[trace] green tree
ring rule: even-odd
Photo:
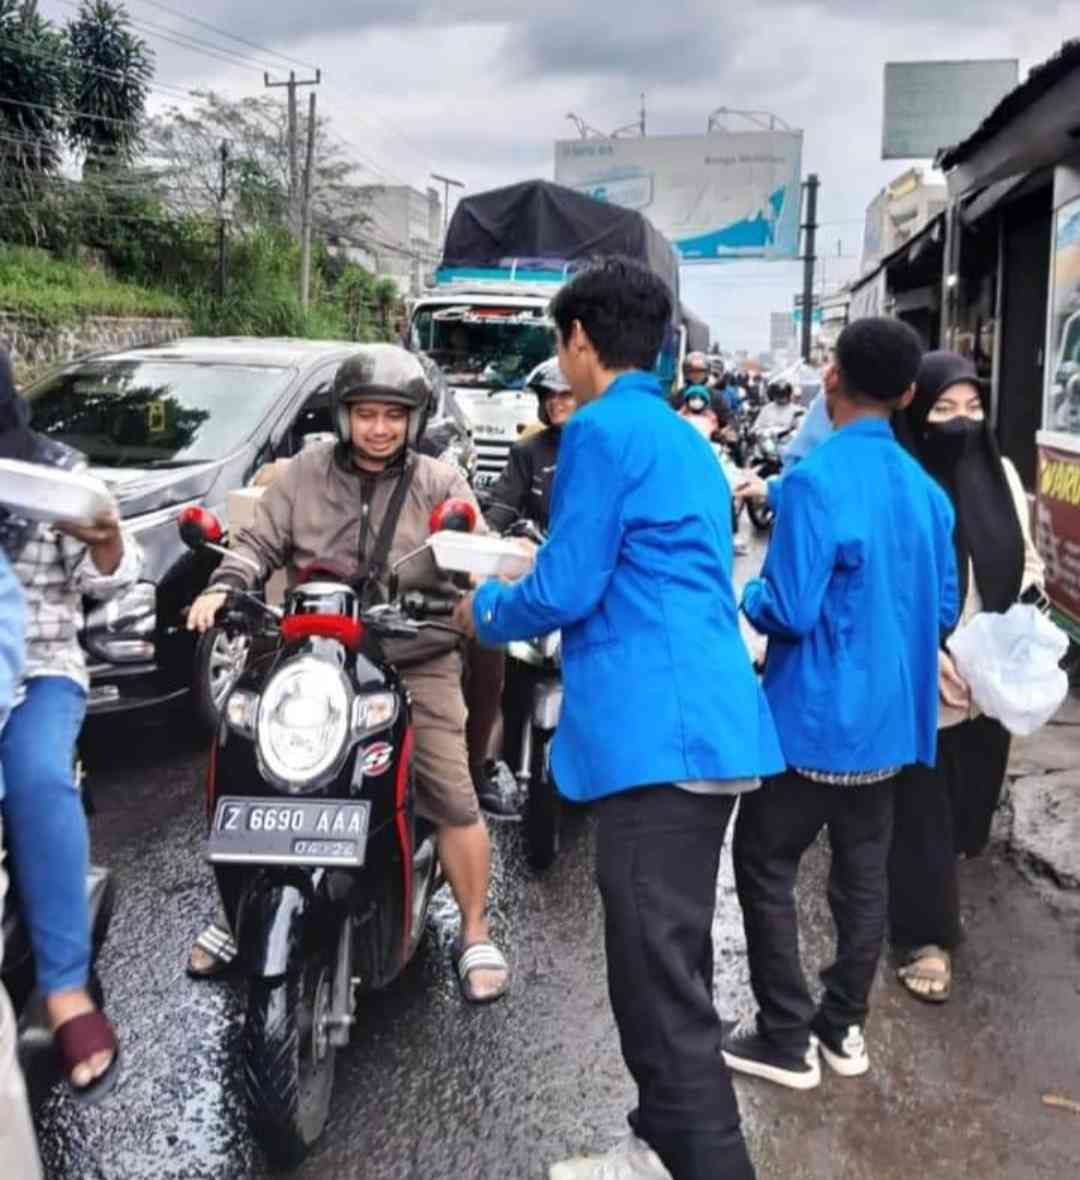
[[[69,86],[70,117],[67,126],[67,140],[74,149],[85,153],[84,171],[101,172],[130,164],[142,147],[141,129],[154,70],[154,54],[144,41],[132,32],[126,7],[103,0],[85,0],[75,19],[68,24],[66,32],[72,63]]]
[[[149,122],[147,130],[147,154],[168,181],[175,202],[191,212],[204,213],[216,207],[220,185],[220,144],[224,140],[230,143],[229,184],[232,223],[241,231],[287,224],[289,179],[288,122],[285,102],[264,94],[233,101],[212,91],[197,92],[198,105],[187,111],[174,107]],[[358,167],[347,159],[344,148],[333,138],[327,118],[317,120],[312,198],[312,222],[315,236],[351,240],[368,222],[366,193],[352,181]],[[301,163],[305,157],[306,123],[303,119],[298,150]]]
[[[62,155],[65,121],[65,100],[68,84],[68,63],[65,39],[49,22],[38,15],[33,0],[0,0],[0,205],[3,209],[4,238],[19,241],[39,241],[46,217],[42,207],[50,193],[47,179],[57,173]]]

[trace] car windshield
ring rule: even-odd
[[[92,465],[143,467],[183,466],[222,458],[246,440],[290,380],[290,369],[242,365],[113,359],[94,361],[58,373],[28,391],[32,427],[85,453]]]
[[[521,388],[532,369],[555,353],[556,345],[553,325],[538,316],[519,316],[514,310],[450,308],[438,309],[426,308],[418,311],[413,322],[413,346],[427,353],[449,374],[453,375],[455,384],[471,384],[492,388]]]

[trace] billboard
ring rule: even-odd
[[[799,255],[802,131],[713,132],[707,135],[557,141],[555,147],[555,181],[590,196],[641,212],[674,244],[683,260],[696,261],[737,258],[791,259]]]
[[[970,136],[1002,98],[1018,85],[1020,63],[1015,59],[942,62],[895,62],[885,64],[882,159],[933,159],[940,149],[956,145]]]

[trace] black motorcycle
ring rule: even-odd
[[[399,975],[420,945],[430,901],[443,882],[437,866],[435,827],[414,816],[411,709],[404,682],[382,653],[383,640],[413,637],[453,610],[455,600],[413,592],[398,596],[392,574],[390,602],[363,608],[364,594],[323,568],[290,592],[280,610],[267,606],[257,594],[231,590],[215,622],[230,636],[277,631],[276,643],[252,647],[246,666],[226,700],[208,774],[209,856],[249,986],[243,1048],[249,1121],[273,1166],[295,1166],[305,1157],[323,1129],[329,1112],[336,1050],[348,1044],[359,994],[385,987]],[[181,535],[193,548],[217,547],[221,525],[203,509],[191,508],[180,519]],[[466,530],[476,522],[473,507],[462,501],[450,501],[437,512],[433,527]]]
[[[18,896],[9,875],[9,890],[4,900],[2,916],[3,944],[3,961],[0,981],[9,993],[17,1022],[17,1057],[25,1078],[32,1110],[38,1107],[61,1076],[59,1065],[43,1000],[37,987],[34,960],[28,933],[21,917]],[[91,923],[91,976],[88,989],[98,1007],[105,1007],[104,991],[96,969],[97,960],[106,939],[115,905],[115,883],[108,869],[91,865],[86,881]],[[88,799],[84,788],[84,802]]]

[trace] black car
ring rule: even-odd
[[[305,444],[333,436],[328,394],[337,367],[357,346],[346,343],[282,339],[220,338],[192,339],[90,357],[69,364],[26,390],[34,428],[79,449],[116,496],[127,531],[137,539],[146,557],[140,582],[121,598],[107,604],[88,603],[83,639],[92,678],[88,706],[90,714],[113,713],[157,705],[183,695],[196,682],[205,688],[205,671],[194,672],[195,640],[185,629],[183,612],[208,581],[218,559],[207,553],[193,554],[180,541],[175,521],[182,508],[204,505],[224,519],[228,492],[246,486],[263,464],[297,454]],[[476,461],[470,435],[454,411],[450,390],[434,363],[424,357],[435,391],[432,417],[421,449],[458,464],[468,477]],[[205,654],[219,665],[221,689],[234,678],[229,662],[244,655],[230,651],[222,634],[209,641],[221,648]]]

